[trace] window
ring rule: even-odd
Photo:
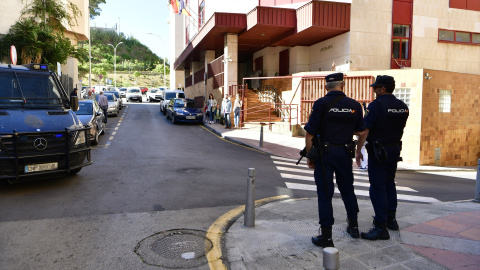
[[[439,30],[439,40],[446,41],[454,41],[454,31],[444,30]]]
[[[480,34],[472,33],[472,43],[480,44]]]
[[[198,18],[199,28],[201,28],[205,23],[205,2],[204,0],[200,3],[198,11]]]
[[[395,59],[406,59],[406,60],[410,59],[409,48],[410,50],[409,42],[410,44],[410,26],[406,25],[402,25],[394,24],[393,27],[392,50],[392,58]]]
[[[409,88],[396,88],[393,93],[395,97],[402,101],[409,107],[410,107],[410,105],[411,89]]]
[[[442,112],[449,113],[451,109],[451,90],[440,90],[439,93],[439,112]]]
[[[476,33],[460,31],[452,30],[439,29],[438,40],[439,42],[452,43],[460,44],[473,45],[480,45],[480,33]]]

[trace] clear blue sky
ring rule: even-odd
[[[106,0],[106,4],[102,4],[99,6],[102,10],[99,16],[95,17],[90,23],[91,27],[95,26],[100,27],[114,27],[116,23],[119,23],[119,30],[127,36],[132,36],[148,47],[161,58],[168,58],[169,50],[169,26],[168,21],[172,9],[167,4],[167,0]],[[146,33],[152,33],[158,35],[163,39],[164,43],[157,37]],[[165,45],[165,52],[163,47]]]

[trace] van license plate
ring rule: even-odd
[[[186,116],[186,119],[195,119],[195,116]]]
[[[58,169],[58,162],[53,162],[55,163],[34,164],[25,166],[25,173],[37,172],[41,171],[54,170]]]

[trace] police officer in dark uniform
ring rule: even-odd
[[[321,234],[312,238],[313,244],[322,247],[333,247],[332,234],[332,227],[334,223],[332,200],[334,192],[333,173],[335,172],[337,185],[347,212],[348,222],[347,232],[354,238],[359,238],[357,216],[359,211],[356,197],[353,186],[352,160],[355,149],[355,145],[352,140],[354,134],[358,135],[364,131],[362,106],[357,102],[345,96],[343,90],[345,85],[342,73],[337,73],[326,76],[326,87],[328,92],[326,96],[315,101],[309,120],[305,126],[306,134],[306,147],[308,167],[314,169],[314,176],[317,189],[319,220]],[[310,152],[314,143],[312,139],[317,142],[315,146],[318,154],[315,161]]]
[[[395,215],[397,206],[397,196],[395,182],[395,176],[397,167],[397,163],[400,159],[401,143],[403,132],[409,113],[407,105],[392,94],[395,87],[395,82],[393,77],[385,75],[379,75],[371,86],[376,95],[376,99],[368,106],[364,120],[365,130],[364,134],[360,136],[358,143],[361,146],[367,139],[368,165],[368,169],[370,186],[369,193],[375,214],[373,222],[374,226],[369,232],[360,234],[363,239],[375,240],[379,239],[386,240],[390,238],[387,228],[393,230],[398,230],[399,228]],[[356,162],[358,166],[363,157],[360,149],[356,150]]]

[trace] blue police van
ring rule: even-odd
[[[48,69],[48,65],[42,64],[12,65],[0,65],[0,180],[6,180],[13,183],[68,174],[76,174],[85,166],[92,164],[91,159],[89,133],[90,128],[83,125],[74,112],[78,107],[78,98],[73,96],[70,100],[57,75]]]

